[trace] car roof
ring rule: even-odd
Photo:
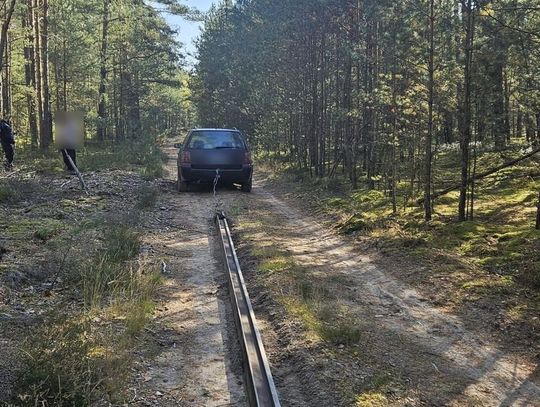
[[[218,128],[194,128],[190,130],[193,131],[224,131],[239,132],[239,130],[237,129]]]

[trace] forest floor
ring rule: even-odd
[[[83,192],[76,177],[64,173],[58,152],[46,154],[17,151],[15,173],[0,173],[0,283],[0,405],[108,405],[106,401],[116,402],[132,396],[125,384],[133,365],[133,352],[137,349],[153,311],[156,291],[161,284],[160,260],[144,247],[144,220],[155,210],[160,188],[157,178],[161,176],[161,151],[141,146],[122,145],[99,151],[90,149],[79,153],[78,162],[90,191],[89,196]]]
[[[318,370],[340,379],[339,391],[346,403],[360,406],[383,405],[451,405],[460,406],[539,405],[540,363],[540,233],[534,230],[534,215],[538,186],[538,160],[530,161],[506,170],[477,185],[476,220],[461,223],[453,221],[457,198],[454,193],[437,201],[435,220],[427,225],[422,220],[421,207],[399,208],[398,215],[392,215],[388,197],[377,191],[347,189],[341,178],[313,180],[307,174],[275,164],[267,165],[261,175],[266,178],[256,192],[267,196],[258,203],[238,210],[237,220],[240,247],[252,261],[253,281],[265,293],[265,302],[272,302],[288,316],[297,320],[312,347],[310,354],[322,363]],[[456,162],[447,154],[439,157],[436,175],[448,185],[454,181],[449,169],[445,170],[445,162]],[[479,159],[479,171],[510,158],[488,153]],[[335,366],[324,364],[324,355],[329,355]],[[504,154],[520,155],[519,148]]]
[[[468,299],[461,309],[454,308],[454,302],[444,300],[457,294],[445,276],[434,273],[429,264],[421,263],[415,258],[379,252],[349,237],[340,236],[319,216],[314,216],[305,207],[305,202],[284,198],[284,188],[270,185],[255,188],[256,204],[240,207],[235,213],[238,244],[258,314],[268,318],[275,334],[268,339],[271,359],[277,366],[282,361],[296,360],[292,372],[305,380],[301,387],[312,395],[321,382],[337,405],[378,406],[390,405],[461,406],[540,406],[540,375],[538,364],[538,331],[531,327],[522,327],[510,335],[499,324],[511,324],[501,313],[503,305],[485,299]]]
[[[183,194],[175,193],[175,150],[167,148],[164,174],[159,156],[138,151],[109,155],[86,153],[80,159],[92,195],[86,196],[73,178],[51,164],[59,158],[23,157],[16,174],[0,176],[0,210],[10,216],[0,218],[0,405],[32,405],[45,400],[51,405],[176,405],[197,406],[244,405],[243,382],[212,217],[217,207],[224,209],[231,218],[239,255],[283,406],[536,406],[540,397],[538,292],[522,283],[524,279],[490,271],[451,246],[441,247],[432,234],[451,236],[440,222],[421,236],[411,236],[396,226],[387,233],[372,227],[365,234],[360,225],[367,225],[368,213],[351,228],[349,195],[319,185],[302,183],[276,172],[259,171],[253,194],[245,194],[233,188],[220,188],[217,202],[207,187]],[[507,257],[511,248],[530,251],[538,241],[524,227],[499,240],[502,245],[519,238],[519,244],[498,249]],[[474,228],[450,224],[457,232],[466,227],[468,234],[452,237],[475,243],[475,255],[480,244],[472,233],[484,223],[481,217]],[[507,215],[519,220],[528,216],[528,210]],[[356,205],[377,206],[362,199]],[[483,240],[495,239],[490,233]]]

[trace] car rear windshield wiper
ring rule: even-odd
[[[215,149],[234,149],[237,147],[229,146],[219,146],[215,147]]]

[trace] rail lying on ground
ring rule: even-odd
[[[244,366],[244,372],[246,380],[246,388],[251,406],[265,407],[280,406],[279,401],[260,334],[258,330],[255,317],[245,284],[230,232],[227,220],[224,213],[218,213],[216,217],[217,224],[225,257],[225,261],[228,273],[229,284],[232,306],[243,352]]]

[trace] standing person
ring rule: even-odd
[[[76,167],[76,148],[80,145],[81,133],[81,125],[76,115],[64,112],[59,112],[57,115],[56,122],[57,144],[62,154],[63,160],[67,171],[74,173],[75,169],[70,161],[69,157]]]
[[[11,127],[6,120],[2,119],[0,122],[0,141],[5,157],[5,161],[4,165],[5,169],[9,171],[13,168],[14,152],[15,138]]]
[[[69,159],[68,156],[70,157],[72,162],[76,165],[76,150],[72,148],[64,148],[66,149],[61,149],[61,151],[64,163],[67,171],[71,172],[75,172],[75,169]]]

